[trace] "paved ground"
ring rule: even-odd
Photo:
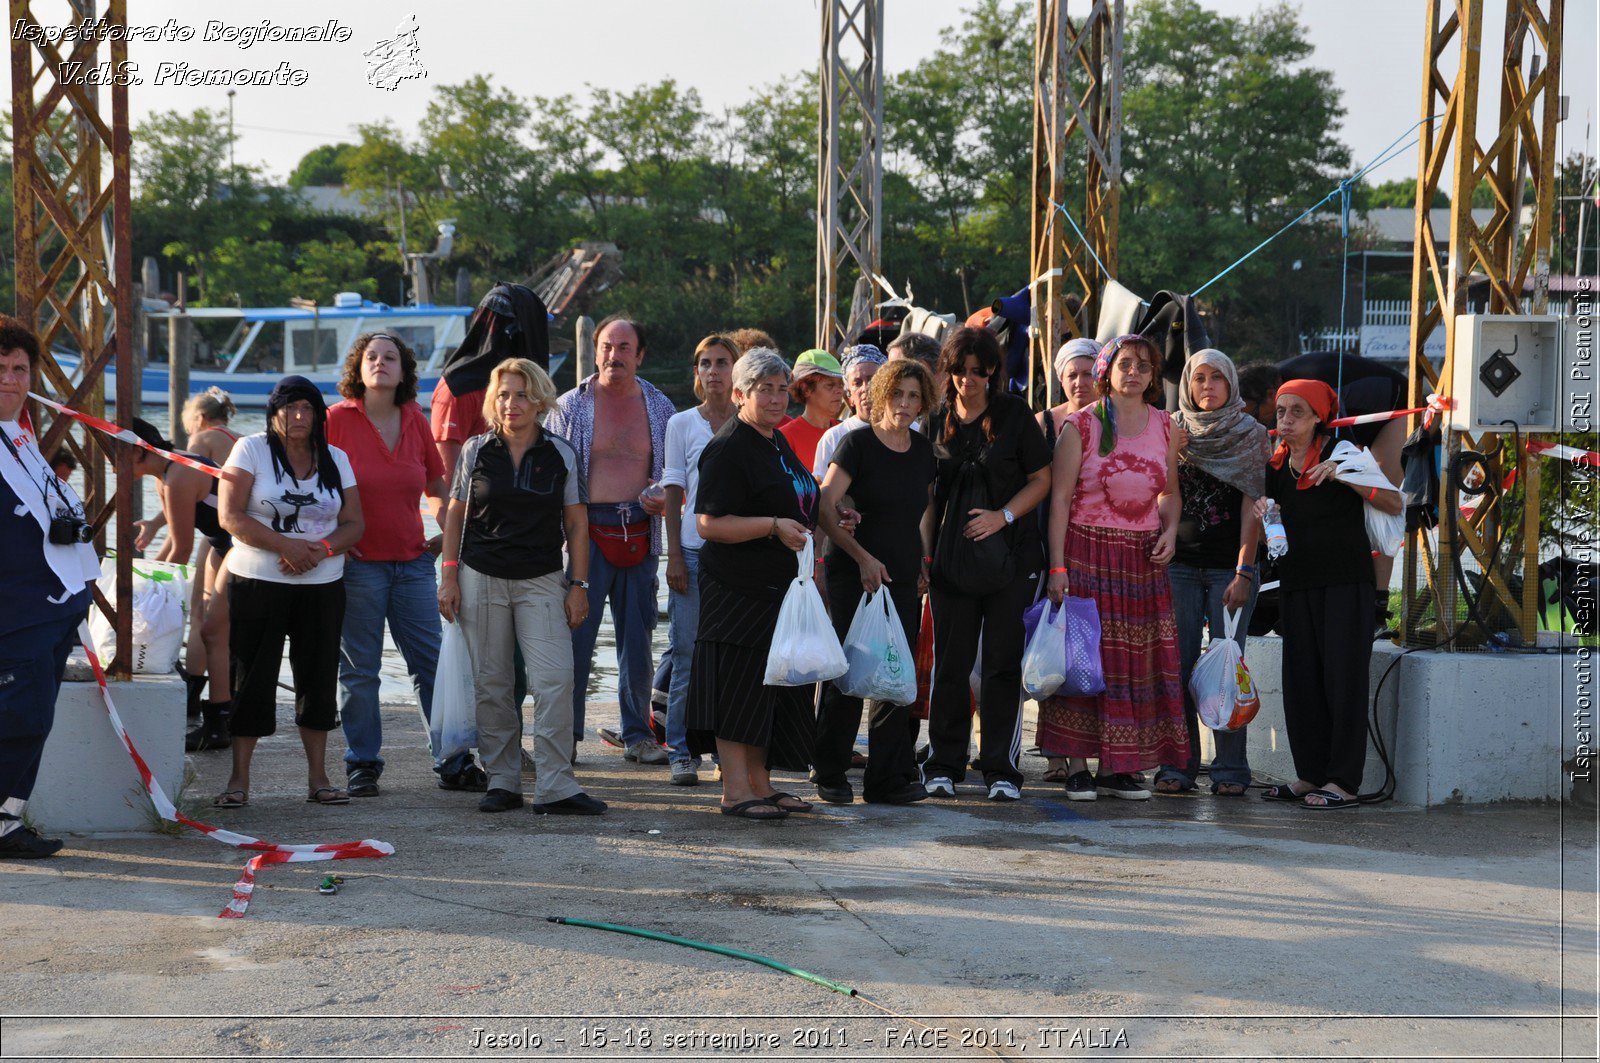
[[[197,835],[75,839],[58,860],[0,867],[0,1054],[7,1058],[145,1056],[318,1058],[957,1058],[1596,1058],[1594,814],[1526,806],[1424,810],[1393,805],[1330,813],[1211,796],[1067,805],[1057,788],[1031,782],[1021,805],[991,805],[971,786],[955,802],[903,808],[825,806],[778,824],[743,823],[717,815],[714,784],[687,791],[593,743],[583,746],[580,780],[613,807],[603,819],[478,814],[475,796],[438,791],[425,767],[415,710],[393,708],[386,717],[394,748],[381,796],[336,809],[305,805],[303,763],[290,734],[263,741],[251,807],[199,817],[283,843],[379,838],[396,845],[392,859],[268,868],[247,920],[218,920],[242,856]],[[737,960],[657,942],[546,922],[553,915],[617,922],[759,952],[859,989],[856,999]],[[191,795],[210,795],[225,780],[225,755],[199,754]],[[336,897],[314,889],[331,869],[348,880]]]

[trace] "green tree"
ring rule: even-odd
[[[345,141],[334,145],[321,145],[313,149],[304,156],[290,174],[287,183],[291,187],[346,185],[350,157],[357,147]]]
[[[1557,272],[1585,274],[1592,277],[1600,273],[1600,187],[1597,183],[1600,173],[1595,157],[1573,151],[1558,165],[1555,184],[1557,200],[1553,224],[1552,265]],[[1584,267],[1579,270],[1577,259],[1581,239]]]

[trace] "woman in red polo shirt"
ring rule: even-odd
[[[367,529],[347,558],[345,570],[346,607],[341,640],[339,707],[348,748],[345,755],[349,792],[353,797],[376,796],[383,767],[379,680],[385,622],[406,663],[425,718],[430,715],[435,668],[441,644],[434,565],[439,543],[425,537],[420,504],[425,495],[436,520],[440,520],[446,487],[444,466],[433,443],[428,420],[416,402],[416,357],[404,340],[392,333],[374,332],[355,337],[338,387],[345,399],[328,410],[328,441],[345,452],[360,484]],[[454,765],[441,772],[441,785],[459,789],[474,781],[482,789],[482,772],[473,765]]]

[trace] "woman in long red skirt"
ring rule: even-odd
[[[1095,600],[1102,628],[1101,659],[1107,689],[1097,696],[1050,696],[1041,707],[1037,738],[1046,757],[1068,757],[1067,798],[1092,801],[1101,795],[1138,801],[1151,796],[1141,772],[1188,756],[1176,629],[1167,566],[1174,553],[1180,506],[1176,443],[1168,414],[1155,405],[1163,400],[1158,351],[1141,336],[1122,336],[1105,345],[1096,358],[1095,371],[1100,400],[1070,416],[1055,450],[1050,525],[1048,595],[1057,604],[1068,594]],[[1087,760],[1098,759],[1097,774],[1090,775]]]

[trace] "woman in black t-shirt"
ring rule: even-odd
[[[1201,650],[1202,631],[1208,627],[1213,640],[1224,637],[1226,610],[1238,612],[1235,640],[1243,651],[1259,578],[1254,563],[1261,524],[1254,517],[1254,501],[1262,495],[1267,431],[1243,409],[1234,362],[1217,349],[1204,349],[1189,357],[1179,384],[1179,410],[1173,421],[1182,441],[1177,458],[1182,501],[1175,553],[1169,572],[1178,636],[1179,660],[1188,735],[1188,763],[1161,766],[1153,785],[1158,793],[1179,793],[1195,789],[1200,767],[1199,720],[1188,682]],[[1246,729],[1213,733],[1215,753],[1209,770],[1212,794],[1242,796],[1252,780],[1246,753]]]
[[[969,677],[982,633],[979,764],[991,801],[1020,799],[1021,660],[1023,651],[1023,612],[1032,600],[1043,557],[1038,527],[1030,512],[1049,494],[1051,457],[1039,426],[1025,402],[1001,390],[1002,353],[992,331],[964,326],[951,332],[941,348],[940,370],[949,374],[944,403],[930,418],[929,433],[939,459],[935,503],[937,518],[930,592],[936,651],[929,720],[930,754],[924,770],[929,796],[951,798],[966,772],[970,739]],[[979,573],[946,559],[984,556],[990,564]],[[998,536],[1006,549],[989,553],[984,542]],[[989,578],[988,568],[997,568],[1001,576],[979,589]],[[986,494],[988,505],[968,504]]]
[[[834,546],[826,568],[833,623],[843,641],[861,600],[857,587],[871,594],[885,583],[910,647],[915,645],[920,631],[920,598],[925,588],[933,528],[932,487],[937,468],[932,443],[910,426],[926,414],[933,400],[933,378],[919,362],[901,359],[883,366],[871,380],[873,422],[846,435],[832,456],[822,487],[821,521]],[[908,804],[927,797],[915,761],[914,741],[908,726],[909,706],[874,702],[868,729],[868,761],[863,780],[863,796],[869,803]],[[814,764],[818,796],[832,803],[851,803],[855,794],[846,776],[862,714],[863,700],[843,694],[833,682],[824,683],[819,704]],[[840,528],[835,513],[848,492],[861,519],[853,534]]]
[[[1338,400],[1332,388],[1317,380],[1289,380],[1278,389],[1275,411],[1280,444],[1268,465],[1265,497],[1256,504],[1258,518],[1277,501],[1289,549],[1278,561],[1283,647],[1283,710],[1297,780],[1265,790],[1265,799],[1297,802],[1313,810],[1355,807],[1366,756],[1374,582],[1363,504],[1369,503],[1389,514],[1400,514],[1404,504],[1399,492],[1354,487],[1332,479],[1337,466],[1328,458],[1334,443],[1322,426],[1338,415]]]
[[[706,445],[699,460],[699,487],[696,499],[697,529],[705,540],[700,557],[701,609],[686,713],[690,754],[718,753],[722,778],[722,813],[749,819],[777,819],[812,808],[805,801],[772,788],[769,769],[805,771],[810,763],[815,723],[812,707],[813,688],[766,686],[765,669],[783,597],[797,574],[797,556],[816,525],[819,499],[816,481],[776,427],[788,403],[789,367],[775,351],[757,348],[746,353],[735,366],[733,392],[738,410]]]

